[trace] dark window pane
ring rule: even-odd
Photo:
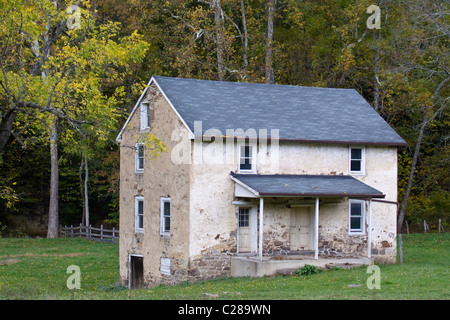
[[[241,159],[240,169],[243,170],[251,170],[252,168],[251,162],[250,159]]]
[[[361,210],[361,204],[359,203],[352,203],[351,206],[351,215],[354,216],[359,216],[357,217],[361,216],[362,211]]]
[[[142,201],[138,201],[138,214],[142,215],[144,212],[144,207],[143,209],[144,205],[144,202]]]
[[[143,215],[139,215],[138,218],[138,228],[143,228]]]
[[[351,171],[361,171],[361,161],[359,160],[352,160],[351,163]]]
[[[170,217],[164,217],[164,232],[169,232],[170,230]]]
[[[170,218],[170,202],[166,201],[168,202],[164,202],[164,216],[169,216]]]
[[[360,230],[362,230],[361,225],[361,218],[357,217],[359,218],[352,217],[350,221],[350,226],[351,230],[355,231]]]
[[[351,149],[351,159],[354,160],[362,159],[362,149]]]

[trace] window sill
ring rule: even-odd
[[[347,236],[364,236],[367,234],[364,232],[347,232]]]
[[[353,176],[366,176],[366,173],[364,172],[350,172],[350,175]]]

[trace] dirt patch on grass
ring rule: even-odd
[[[7,259],[5,260],[0,260],[0,266],[3,265],[9,265],[14,264],[20,261],[16,259]]]
[[[28,253],[24,254],[10,255],[0,256],[0,259],[5,258],[9,258],[14,257],[12,258],[23,257],[74,257],[86,255],[95,255],[95,253],[77,253],[57,254],[45,254],[47,253],[41,254],[37,254]]]

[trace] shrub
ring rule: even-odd
[[[297,269],[295,273],[299,276],[304,276],[318,273],[319,271],[319,269],[315,266],[310,265],[306,264],[302,267]]]

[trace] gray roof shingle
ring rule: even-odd
[[[260,129],[267,129],[269,138],[271,129],[278,129],[280,140],[288,140],[310,142],[352,143],[390,145],[396,146],[405,145],[404,141],[365,100],[355,89],[342,89],[247,83],[189,79],[154,76],[153,78],[190,129],[194,133],[194,121],[202,121],[203,132],[208,129],[218,129],[225,135],[227,129],[235,130],[239,128],[246,130],[253,127],[258,133]]]
[[[350,176],[338,175],[334,176],[326,175],[268,175],[246,174],[237,174],[231,173],[231,176],[243,184],[258,192],[260,196],[293,196],[310,197],[323,196],[354,197],[363,197],[384,198],[385,194]]]

